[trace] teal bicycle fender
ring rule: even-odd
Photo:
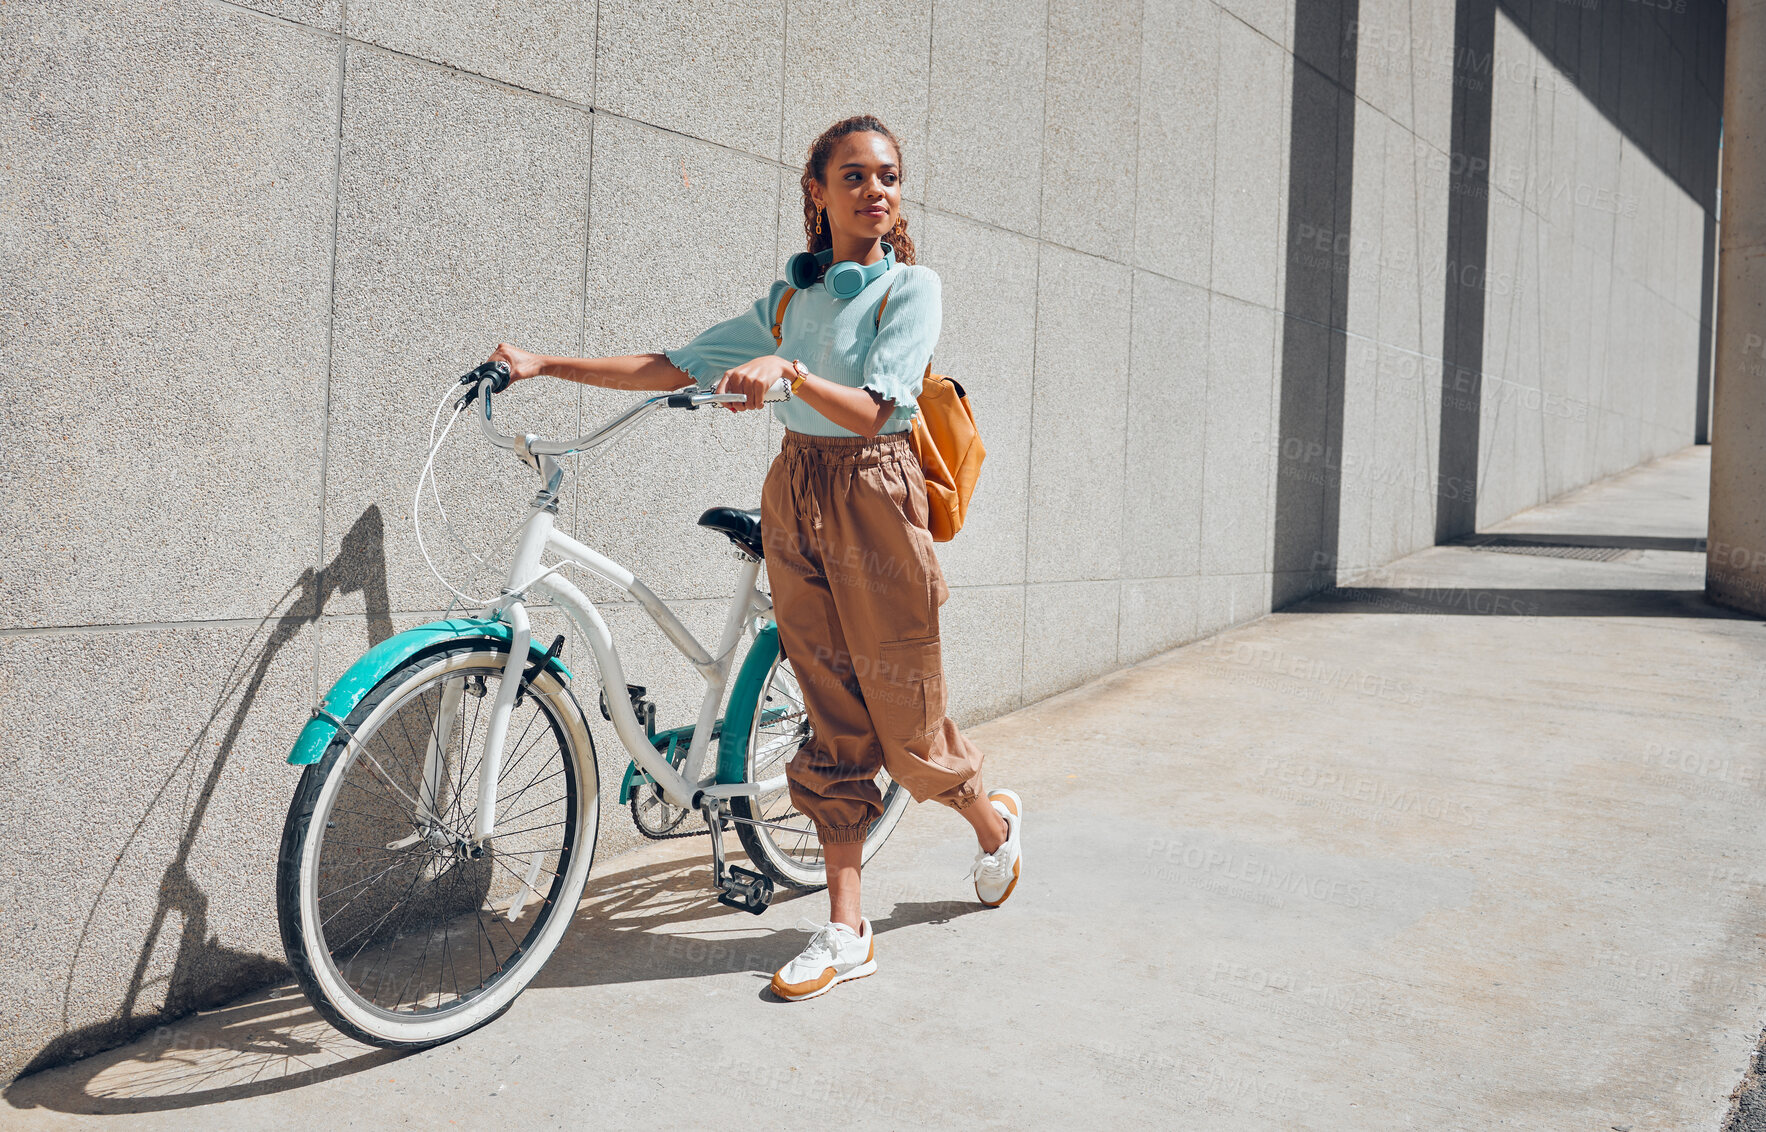
[[[730,696],[729,711],[722,724],[716,780],[720,784],[738,784],[746,779],[746,750],[759,697],[771,667],[780,650],[777,625],[770,623],[759,632],[744,661]]]
[[[338,679],[302,730],[286,762],[295,766],[318,763],[338,730],[338,721],[345,720],[368,692],[388,674],[419,653],[457,641],[468,642],[483,639],[510,641],[512,629],[502,622],[478,619],[451,619],[430,623],[393,636],[370,649]],[[568,683],[573,676],[558,658],[549,658],[548,667]],[[530,656],[535,662],[545,658],[546,647],[535,640],[530,642]]]

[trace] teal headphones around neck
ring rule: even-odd
[[[814,253],[798,252],[787,261],[786,280],[797,289],[806,289],[819,279],[825,282],[828,292],[837,298],[848,299],[857,295],[871,282],[889,270],[896,262],[893,247],[885,241],[883,258],[866,266],[850,260],[832,263],[832,248],[826,248]]]

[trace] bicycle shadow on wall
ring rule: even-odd
[[[175,760],[123,842],[82,922],[63,977],[63,1025],[71,1018],[81,957],[103,947],[102,924],[107,896],[131,852],[141,847],[150,824],[176,806],[190,806],[175,853],[163,870],[154,911],[115,1016],[66,1031],[37,1053],[3,1094],[10,1106],[98,1114],[154,1112],[238,1099],[320,1083],[377,1066],[402,1054],[360,1045],[341,1036],[311,1010],[280,960],[227,947],[210,931],[209,898],[190,873],[190,858],[205,818],[272,666],[302,631],[315,624],[333,596],[361,593],[371,642],[376,645],[393,634],[386,574],[383,519],[378,506],[369,506],[346,533],[335,558],[319,570],[307,569],[271,606],[222,680],[213,711]],[[213,1012],[154,1030],[149,1043],[89,1056],[137,1037],[162,1020],[204,1010]],[[163,984],[163,1005],[140,1009],[143,997]],[[38,1073],[80,1058],[90,1058],[52,1073]],[[204,752],[213,749],[212,761],[202,770]]]

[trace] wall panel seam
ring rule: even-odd
[[[1052,0],[1045,0],[1044,51],[1044,73],[1042,78],[1043,120],[1039,143],[1037,233],[1036,240],[1036,266],[1037,295],[1033,318],[1031,368],[1032,385],[1026,432],[1026,503],[1024,525],[1023,579],[1026,586],[1017,702],[1024,703],[1025,675],[1028,659],[1030,606],[1028,588],[1029,584],[1030,528],[1034,474],[1034,451],[1037,357],[1039,350],[1041,301],[1044,282],[1041,273],[1043,241],[1040,236],[1046,186],[1046,157],[1048,118],[1048,80],[1049,36]]]
[[[326,565],[328,498],[329,431],[335,358],[335,331],[337,304],[338,241],[341,211],[341,176],[348,53],[348,41],[346,33],[347,0],[340,0],[336,79],[337,92],[333,142],[334,157],[327,307],[324,386],[321,407],[319,464],[317,481],[318,539],[313,567],[321,582]],[[316,637],[313,643],[312,674],[314,699],[320,694],[321,649]]]
[[[1129,305],[1127,323],[1127,365],[1122,432],[1122,470],[1119,488],[1119,517],[1116,543],[1118,580],[1122,578],[1127,526],[1129,467],[1129,433],[1132,415],[1135,364],[1134,333],[1137,288],[1135,267],[1129,265]],[[1139,160],[1141,145],[1141,113],[1144,97],[1145,29],[1146,3],[1142,0],[1137,15],[1137,42],[1135,46],[1136,78],[1135,87],[1133,165],[1130,182],[1134,187],[1127,255],[1133,261],[1138,244]],[[1117,603],[1116,631],[1116,656],[1119,664],[1122,657],[1122,601],[1119,587]]]

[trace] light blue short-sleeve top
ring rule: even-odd
[[[848,300],[833,297],[821,281],[793,295],[781,328],[782,345],[775,345],[771,331],[772,320],[788,284],[780,279],[747,312],[708,328],[684,346],[664,351],[670,362],[688,373],[702,389],[712,389],[726,370],[767,354],[799,359],[815,375],[850,387],[872,389],[896,406],[881,430],[884,434],[911,429],[924,374],[941,328],[941,282],[929,266],[896,264]],[[824,436],[859,435],[834,423],[798,398],[772,404],[777,419],[791,431]],[[876,310],[887,292],[888,298],[878,323]]]

